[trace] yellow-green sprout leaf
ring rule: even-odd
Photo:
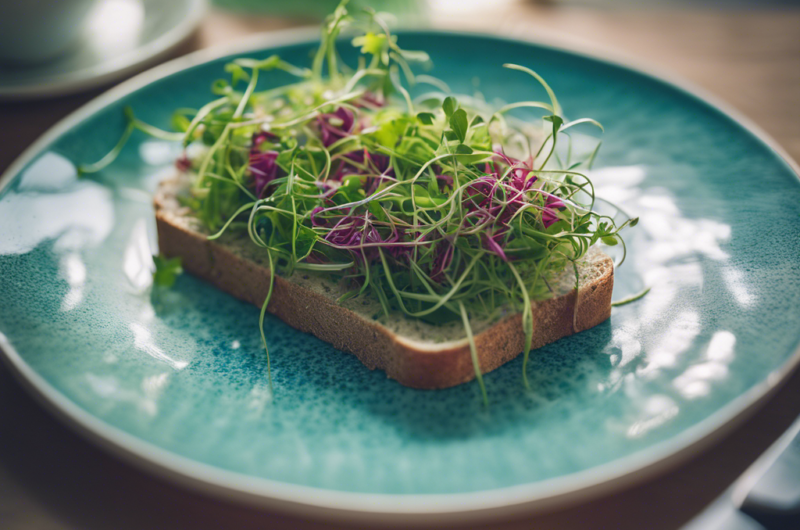
[[[177,278],[183,271],[180,257],[171,258],[167,258],[160,254],[153,257],[155,267],[155,271],[153,275],[153,281],[156,286],[168,288],[174,285]]]
[[[455,110],[450,118],[450,125],[458,140],[463,143],[465,141],[468,128],[468,121],[466,113],[467,112],[462,109]]]
[[[352,44],[357,47],[361,45],[361,53],[365,54],[368,53],[377,56],[382,55],[387,43],[387,39],[385,34],[376,34],[369,31],[367,34],[353,39]]]
[[[435,117],[433,113],[427,112],[422,112],[417,114],[417,117],[420,122],[425,125],[432,125],[434,121]]]

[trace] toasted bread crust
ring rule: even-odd
[[[370,369],[381,369],[391,378],[406,386],[422,389],[431,389],[451,387],[474,379],[475,375],[468,343],[464,340],[429,347],[404,338],[375,322],[365,318],[324,296],[276,275],[273,293],[267,310],[294,328],[312,334],[339,349],[353,354]],[[209,240],[202,234],[177,221],[175,213],[164,205],[174,200],[168,187],[162,186],[154,200],[160,252],[169,257],[181,256],[184,269],[239,299],[261,307],[268,293],[270,276],[269,269],[235,253],[223,243]],[[605,273],[580,289],[577,315],[575,309],[576,292],[532,304],[534,326],[532,347],[537,348],[579,331],[592,327],[610,318],[613,283],[613,266],[606,256]],[[483,373],[491,371],[519,355],[525,346],[521,314],[507,317],[475,336],[480,367]]]

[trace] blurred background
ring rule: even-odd
[[[622,55],[648,68],[679,75],[704,88],[752,118],[796,158],[800,158],[800,127],[798,97],[800,82],[800,0],[350,0],[353,7],[365,5],[396,14],[396,27],[434,27],[495,33],[514,38],[532,38]],[[338,0],[39,0],[28,2],[2,1],[0,8],[0,119],[18,126],[0,128],[0,170],[4,168],[48,126],[110,86],[155,63],[199,49],[232,43],[250,34],[317,24],[336,4]],[[61,37],[54,25],[71,15],[82,32],[70,45],[57,46],[61,54],[43,61],[9,57],[7,41],[16,32],[27,32],[26,54],[49,43],[57,45]],[[59,16],[39,17],[22,25],[11,21],[21,18],[19,6],[33,6]],[[87,19],[79,22],[80,10],[88,11]],[[67,7],[80,4],[77,15]]]
[[[792,157],[800,160],[800,0],[351,0],[350,7],[367,6],[396,14],[397,27],[427,27],[485,32],[521,39],[534,39],[620,57],[653,71],[684,78],[743,113],[775,138]],[[149,0],[0,0],[0,173],[52,124],[99,94],[149,66],[198,50],[230,44],[256,33],[273,32],[317,24],[339,0]],[[185,491],[119,461],[75,435],[44,411],[0,365],[0,528],[12,530],[131,528],[298,528],[298,522]],[[681,466],[631,491],[625,491],[578,508],[545,515],[535,522],[537,528],[584,528],[585,521],[593,521],[592,528],[679,528],[724,491],[791,422],[800,401],[800,377],[797,373],[764,411],[739,427],[724,440]],[[335,528],[306,522],[306,528]]]

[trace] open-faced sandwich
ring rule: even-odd
[[[173,119],[186,148],[174,176],[162,182],[154,199],[160,251],[167,258],[180,257],[184,268],[236,297],[261,307],[262,339],[265,311],[356,356],[370,369],[378,368],[402,384],[418,388],[443,388],[478,378],[483,392],[481,375],[524,353],[523,381],[529,350],[601,323],[610,316],[614,264],[594,243],[620,244],[619,230],[636,219],[617,226],[612,218],[594,212],[594,188],[583,172],[592,165],[599,142],[579,153],[570,136],[576,125],[601,127],[589,118],[566,121],[553,91],[537,73],[522,66],[506,65],[505,75],[527,76],[547,94],[547,102],[529,101],[500,105],[487,103],[480,94],[456,97],[437,79],[412,73],[411,63],[429,63],[425,52],[403,50],[380,18],[369,12],[353,17],[341,4],[323,26],[321,43],[309,70],[288,64],[278,57],[235,60],[225,67],[231,79],[213,84],[214,99],[197,111],[179,111]],[[361,51],[357,64],[345,65],[334,45],[344,28],[360,31],[351,43]],[[545,114],[538,123],[512,116],[522,108]],[[297,76],[295,82],[274,88],[276,70]],[[157,132],[129,115],[131,127]],[[99,170],[111,157],[84,170]]]

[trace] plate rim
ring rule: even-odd
[[[624,457],[581,471],[532,483],[468,493],[403,495],[345,492],[281,482],[221,469],[173,453],[106,423],[83,409],[57,390],[24,361],[5,336],[0,331],[0,356],[25,388],[54,415],[89,440],[138,467],[178,484],[209,494],[292,514],[319,519],[368,523],[449,524],[503,519],[576,503],[635,484],[671,468],[712,444],[757,410],[769,399],[800,365],[800,345],[784,363],[747,391],[730,401],[707,418],[670,438]],[[0,195],[15,176],[48,145],[83,120],[125,96],[153,82],[197,65],[231,55],[318,40],[318,29],[304,27],[250,35],[238,41],[199,50],[149,69],[114,87],[83,105],[52,126],[16,158],[0,176]],[[800,167],[776,141],[751,120],[712,94],[677,75],[652,68],[620,52],[585,41],[568,41],[549,31],[537,31],[537,37],[508,37],[480,31],[433,28],[413,28],[412,33],[440,34],[536,45],[542,48],[571,53],[653,78],[705,104],[729,118],[768,147],[800,179]]]
[[[0,86],[0,99],[4,101],[28,101],[52,97],[68,96],[102,86],[156,62],[186,40],[198,27],[208,11],[209,0],[181,0],[188,15],[177,24],[150,41],[106,61],[58,76],[49,80],[37,80],[25,85],[11,86]],[[146,6],[148,0],[138,0]]]

